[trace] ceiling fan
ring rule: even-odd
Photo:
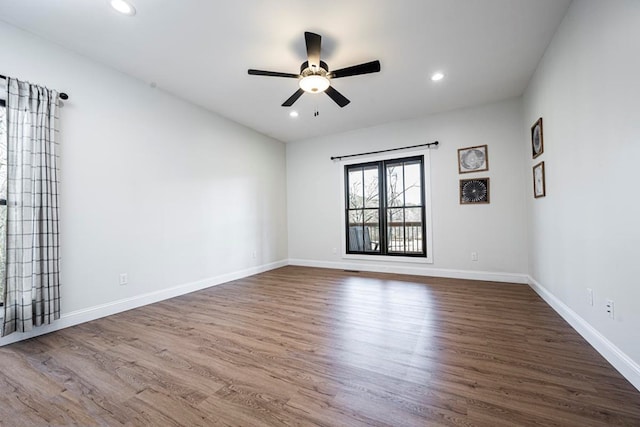
[[[379,72],[381,63],[377,60],[333,71],[330,71],[328,66],[325,62],[320,60],[321,42],[321,36],[317,34],[309,32],[305,32],[305,39],[307,54],[307,61],[303,62],[300,67],[300,73],[296,74],[249,69],[247,74],[254,75],[293,78],[299,79],[298,83],[300,88],[281,105],[284,107],[290,107],[297,101],[304,92],[313,93],[317,93],[324,92],[341,107],[344,107],[351,102],[339,92],[331,86],[331,80],[338,78],[358,75]]]

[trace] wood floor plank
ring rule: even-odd
[[[640,394],[526,285],[331,270],[290,266],[242,279],[0,348],[0,426],[86,425],[105,426],[218,426],[515,426],[640,426]]]

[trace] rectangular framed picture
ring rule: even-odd
[[[532,156],[534,159],[541,155],[544,151],[543,136],[543,123],[542,118],[539,118],[534,124],[531,129]]]
[[[488,178],[461,179],[459,183],[460,204],[486,204],[490,203],[490,179]]]
[[[488,160],[488,148],[486,144],[481,146],[477,146],[458,149],[458,160],[459,172],[460,174],[465,173],[488,171],[489,167]]]
[[[533,177],[534,193],[534,197],[537,198],[543,197],[546,195],[545,180],[545,176],[544,161],[539,163],[533,167]]]

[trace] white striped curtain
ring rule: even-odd
[[[58,203],[58,162],[56,136],[56,120],[58,100],[58,92],[7,77],[6,115],[7,119],[7,212],[6,279],[4,295],[4,305],[3,336],[17,331],[22,332],[30,331],[33,327],[51,323],[60,316],[59,279]]]

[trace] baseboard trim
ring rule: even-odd
[[[528,285],[562,317],[593,347],[631,383],[634,387],[640,391],[640,366],[580,316],[530,276],[528,276]]]
[[[361,263],[357,262],[341,262],[321,261],[302,259],[289,259],[289,265],[336,269],[357,270],[363,271],[389,273],[451,278],[498,282],[528,284],[528,276],[524,274],[465,270],[446,269],[426,267],[405,266]]]
[[[0,347],[5,345],[24,340],[83,323],[132,309],[214,286],[289,265],[287,259],[279,261],[258,266],[197,281],[184,284],[144,294],[62,314],[60,319],[51,324],[36,328],[28,333],[16,333],[0,338]]]

